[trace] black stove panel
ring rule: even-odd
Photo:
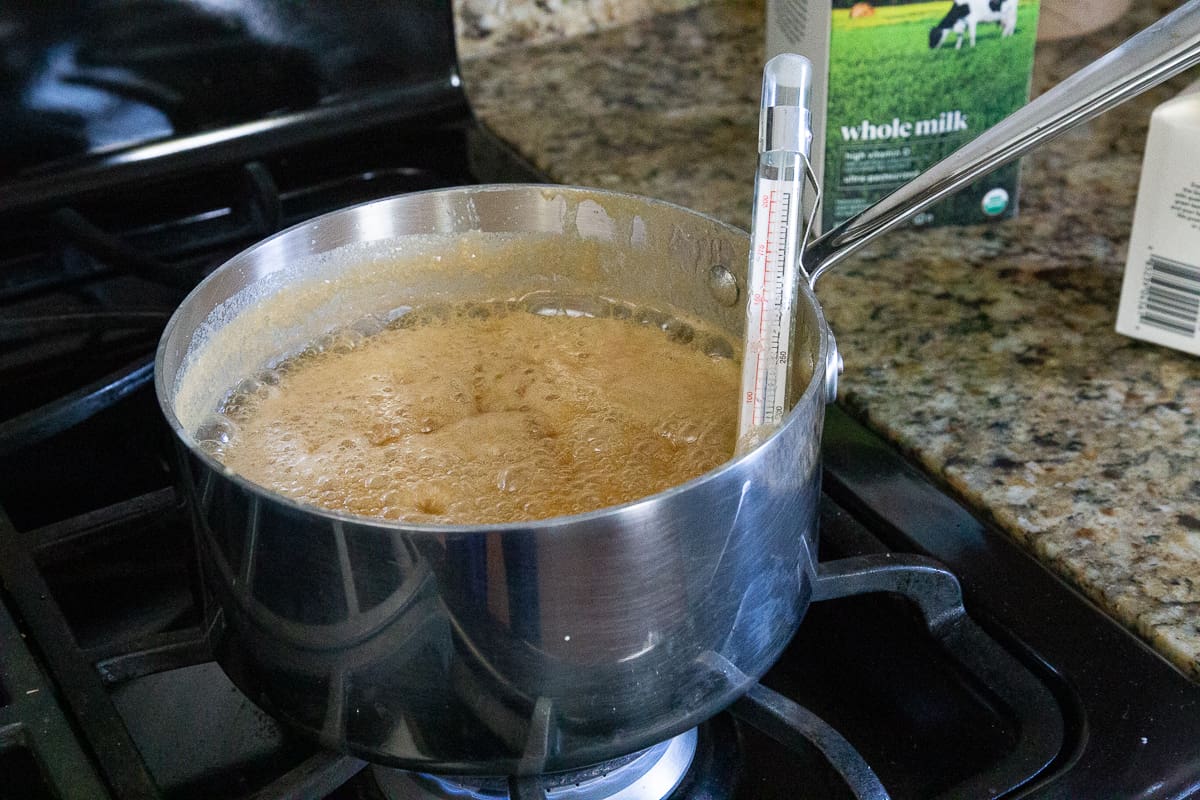
[[[10,2],[0,9],[0,121],[6,134],[0,146],[0,178],[41,170],[61,170],[82,156],[211,131],[324,106],[346,104],[397,86],[448,85],[456,71],[451,5],[448,0],[396,3],[331,0],[220,3],[153,0],[93,0],[89,2]]]

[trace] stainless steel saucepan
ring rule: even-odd
[[[196,436],[223,392],[270,360],[366,314],[447,299],[508,298],[538,293],[554,304],[607,295],[650,309],[673,307],[739,339],[743,317],[739,294],[748,254],[748,237],[737,229],[677,206],[610,192],[548,186],[488,186],[421,193],[356,206],[305,222],[239,254],[207,278],[183,303],[164,332],[156,361],[157,396],[180,445],[182,479],[192,507],[216,658],[237,684],[272,713],[331,747],[394,766],[466,774],[523,774],[573,768],[629,753],[687,730],[734,701],[778,658],[813,598],[822,415],[836,376],[837,350],[811,287],[801,293],[793,352],[799,354],[793,406],[782,427],[755,449],[693,480],[636,502],[574,516],[518,524],[449,526],[403,524],[346,515],[299,504],[229,473],[200,446]],[[957,188],[1064,130],[1191,65],[1200,53],[1200,14],[1195,0],[1010,118],[899,192],[816,242],[808,253],[811,282],[839,258]]]

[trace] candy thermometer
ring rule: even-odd
[[[789,372],[792,364],[791,347],[799,281],[805,274],[800,261],[806,231],[802,215],[805,181],[811,174],[808,159],[812,137],[809,105],[813,73],[812,63],[802,56],[784,53],[769,60],[764,69],[759,131],[759,158],[755,181],[745,327],[741,402],[739,416],[739,441],[744,444],[752,431],[752,440],[781,422],[788,407]]]

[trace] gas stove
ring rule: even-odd
[[[24,44],[0,75],[11,137],[0,166],[0,417],[0,798],[547,798],[551,800],[775,800],[804,798],[1200,797],[1200,689],[999,533],[981,522],[885,443],[836,407],[827,414],[817,600],[778,663],[734,706],[690,731],[639,752],[570,773],[477,777],[412,773],[363,762],[295,734],[237,690],[216,664],[201,604],[190,519],[172,465],[170,438],[151,388],[153,349],[168,316],[190,287],[234,252],[275,231],[328,210],[393,194],[469,183],[542,179],[474,120],[457,76],[448,3],[412,4],[390,11],[318,3],[180,4],[145,1],[29,16],[0,11],[0,39]]]
[[[0,540],[4,589],[0,771],[6,777],[0,797],[491,798],[812,798],[1189,797],[1199,790],[1200,690],[1000,535],[979,522],[868,431],[834,408],[826,430],[826,494],[822,507],[822,560],[840,559],[818,579],[817,601],[778,664],[734,707],[693,730],[640,753],[570,774],[494,779],[423,775],[366,764],[293,735],[237,690],[214,663],[193,590],[194,560],[187,514],[164,472],[164,486],[87,512],[21,530],[5,519]],[[117,404],[146,425],[158,425],[142,389]],[[881,584],[881,564],[894,570]],[[867,581],[853,567],[872,568]]]

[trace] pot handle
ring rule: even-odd
[[[1075,126],[1098,115],[1147,90],[1200,62],[1200,0],[1192,0],[1038,97],[880,201],[825,233],[806,248],[802,259],[812,287],[823,273],[876,237],[891,230],[929,206]]]

